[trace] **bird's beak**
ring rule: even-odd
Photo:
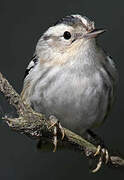
[[[102,29],[104,30],[100,29],[94,29],[94,30],[87,33],[82,37],[87,38],[88,38],[88,39],[97,37],[99,35],[106,31],[107,30]]]

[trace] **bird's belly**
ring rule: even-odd
[[[73,79],[73,81],[70,77],[70,79],[64,79],[66,80],[61,79],[57,80],[51,84],[43,86],[42,85],[37,86],[36,89],[32,95],[31,99],[31,103],[34,109],[39,112],[43,113],[48,117],[51,115],[55,115],[59,120],[63,126],[81,135],[86,130],[96,125],[100,125],[103,120],[107,110],[108,102],[108,92],[104,90],[103,85],[103,83],[101,83],[94,81],[92,83],[91,79],[83,78],[82,82],[77,79]]]

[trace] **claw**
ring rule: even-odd
[[[107,164],[109,160],[109,154],[107,149],[103,148],[102,149],[100,145],[98,145],[97,149],[94,155],[94,157],[98,155],[100,155],[99,161],[98,162],[96,168],[91,171],[94,173],[95,173],[101,168],[104,158],[105,160],[105,164]]]
[[[109,160],[109,154],[107,149],[103,148],[104,149],[101,149],[105,159],[105,164],[107,164]]]
[[[102,156],[101,158],[100,156],[99,161],[97,164],[96,168],[92,170],[92,173],[95,173],[101,168],[102,164],[103,160],[102,162]]]
[[[58,122],[53,122],[51,126],[47,128],[50,129],[56,125],[57,123]]]
[[[65,134],[65,132],[60,123],[57,119],[57,118],[53,116],[49,116],[51,117],[49,118],[52,123],[50,127],[47,129],[52,129],[50,128],[54,127],[54,133],[53,131],[54,136],[53,137],[53,141],[54,147],[53,152],[56,152],[57,146],[57,129],[58,127],[61,132],[62,136],[61,140],[62,139],[63,141]]]
[[[57,128],[55,124],[54,127],[54,132],[53,141],[54,147],[53,152],[56,152],[57,146]]]
[[[107,164],[109,161],[109,154],[107,148],[106,151],[106,159],[105,163]]]
[[[97,149],[94,155],[94,157],[100,154],[101,148],[101,147],[102,146],[98,145]]]
[[[58,122],[58,126],[60,130],[62,135],[61,139],[63,140],[65,136],[65,132],[63,128],[60,123],[61,122]]]

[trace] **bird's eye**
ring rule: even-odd
[[[68,40],[69,39],[71,38],[71,33],[67,31],[65,31],[63,35],[64,39]]]

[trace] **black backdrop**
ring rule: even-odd
[[[124,145],[123,146],[124,134],[124,106],[123,108],[124,100],[124,80],[123,82],[124,74],[123,68],[124,64],[124,49],[124,24],[123,20],[124,16],[124,1],[122,0],[115,1],[111,0],[106,0],[102,1],[98,0],[73,0],[69,1],[65,0],[60,1],[38,0],[33,1],[4,0],[0,0],[0,70],[9,80],[18,92],[21,92],[23,75],[26,67],[34,51],[35,46],[38,39],[45,30],[60,17],[67,15],[78,13],[85,15],[95,20],[97,27],[105,28],[109,31],[99,38],[100,43],[111,56],[115,59],[120,77],[117,99],[112,112],[105,124],[97,131],[103,138],[107,144],[123,153]],[[120,179],[124,176],[124,172],[116,171],[108,168],[104,168],[94,175],[88,172],[88,166],[87,162],[83,156],[79,154],[70,152],[44,153],[36,150],[36,141],[30,139],[24,136],[18,134],[10,130],[1,119],[0,128],[0,178],[6,180],[34,180],[34,178],[39,179],[55,179],[53,180],[62,179],[94,179],[98,179],[111,178]],[[2,96],[0,96],[0,109],[2,113],[6,112],[11,115],[13,110],[7,104]]]

